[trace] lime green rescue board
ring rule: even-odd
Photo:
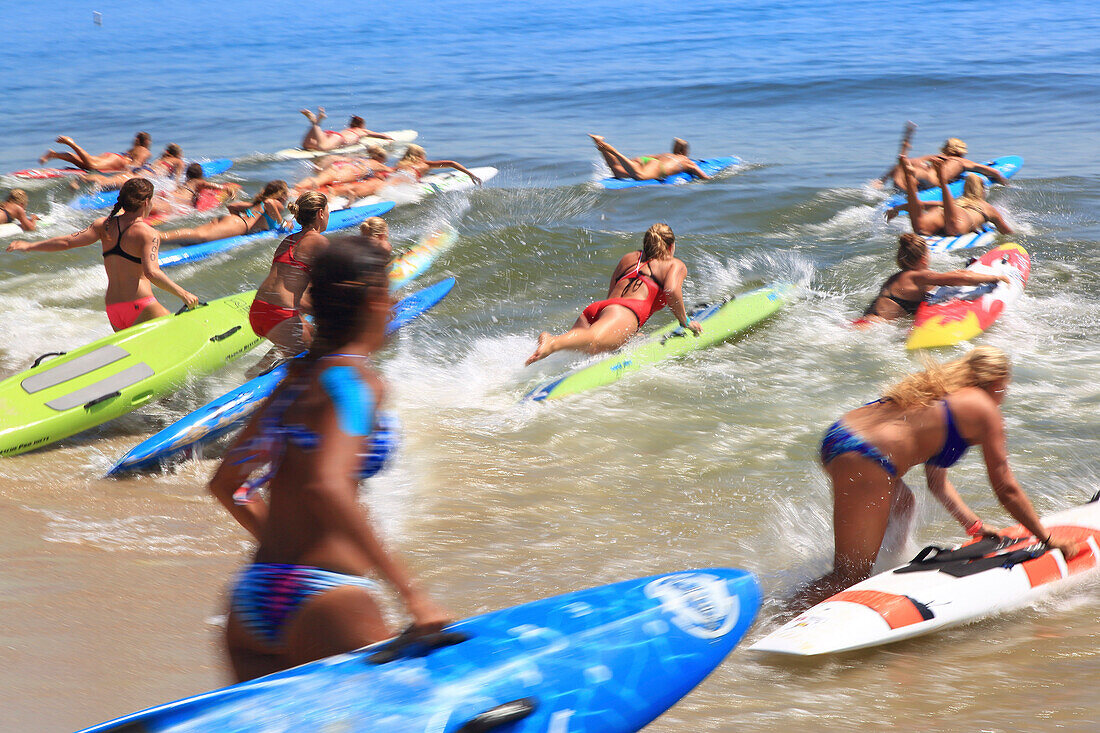
[[[37,365],[0,382],[0,456],[9,456],[36,449],[123,415],[182,386],[189,376],[209,374],[251,350],[262,341],[249,326],[248,313],[255,291],[216,300],[185,313],[144,322]]]
[[[627,373],[634,372],[666,359],[673,358],[726,341],[779,311],[793,290],[793,286],[788,284],[774,284],[716,304],[699,307],[690,314],[690,318],[699,322],[703,330],[697,338],[690,331],[674,323],[663,328],[634,347],[620,351],[594,364],[578,369],[541,386],[526,395],[526,399],[538,401],[563,397],[615,382]]]

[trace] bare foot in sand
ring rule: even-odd
[[[541,332],[538,337],[538,341],[536,349],[532,355],[526,360],[525,365],[529,365],[550,355],[549,343],[552,338],[551,334],[547,332]]]

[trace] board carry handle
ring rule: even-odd
[[[68,352],[62,351],[60,352],[48,352],[41,355],[35,359],[31,367],[32,368],[39,366],[42,361],[49,357],[54,356],[59,356],[64,355]]]
[[[670,339],[682,337],[686,337],[687,333],[687,329],[682,326],[661,337],[660,343],[662,346]]]
[[[706,309],[711,307],[712,304],[704,301],[696,303],[690,310],[688,314],[694,315]],[[738,297],[735,295],[730,295],[718,302],[718,305],[724,305],[733,301]]]
[[[235,333],[241,330],[242,326],[238,325],[220,334],[215,335],[209,338],[209,342],[218,342],[223,340],[231,336]]]
[[[456,733],[481,733],[492,730],[500,726],[519,721],[531,715],[538,707],[537,701],[530,697],[525,697],[499,705],[476,716],[457,729]]]
[[[117,390],[96,398],[84,404],[84,409],[89,409],[94,406],[111,399],[121,396],[121,392]]]
[[[424,634],[413,631],[413,627],[409,627],[385,646],[369,656],[366,660],[372,664],[383,664],[391,662],[403,657],[424,656],[437,649],[458,644],[467,641],[470,637],[464,633],[443,631]]]
[[[185,303],[174,315],[180,315],[189,310]],[[204,301],[200,301],[196,304],[195,309],[209,305]]]

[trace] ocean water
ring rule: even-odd
[[[1034,258],[1025,298],[979,341],[1006,349],[1016,366],[1005,413],[1012,467],[1041,513],[1079,504],[1099,489],[1100,157],[1100,13],[1087,3],[589,2],[218,3],[190,1],[3,4],[5,103],[0,113],[0,172],[30,167],[58,134],[69,134],[93,152],[124,149],[136,129],[152,132],[155,151],[177,141],[190,156],[236,158],[230,177],[254,192],[267,180],[305,176],[304,163],[276,160],[273,151],[297,144],[306,126],[297,109],[325,105],[335,123],[357,112],[376,130],[416,128],[430,156],[502,171],[483,189],[400,208],[388,216],[399,248],[442,220],[457,226],[461,239],[422,282],[454,274],[459,288],[430,315],[404,330],[380,359],[405,431],[400,462],[370,483],[367,503],[392,544],[457,617],[601,583],[687,567],[734,566],[756,572],[769,598],[749,642],[775,626],[779,600],[830,563],[830,489],[815,459],[819,435],[832,421],[920,363],[905,352],[903,326],[856,333],[846,327],[889,273],[900,222],[884,224],[874,208],[884,195],[866,185],[890,166],[905,119],[918,122],[914,153],[933,152],[948,135],[965,139],[975,160],[1017,153],[1027,162],[1010,186],[991,193]],[[225,583],[250,550],[245,536],[204,492],[220,449],[165,473],[119,480],[100,478],[113,461],[141,439],[242,381],[245,361],[124,418],[41,451],[0,461],[0,611],[5,621],[0,656],[0,728],[65,731],[226,683],[219,638]],[[1093,582],[1014,614],[900,645],[813,664],[780,664],[737,649],[703,685],[651,727],[654,731],[955,729],[1042,730],[1095,728],[1100,710],[1086,683],[1100,671],[1100,588]],[[519,404],[522,393],[581,360],[563,355],[523,368],[539,330],[563,331],[604,289],[609,271],[654,220],[671,223],[688,270],[687,299],[706,300],[776,281],[795,282],[798,296],[784,312],[742,339],[632,376],[617,385],[550,405]],[[18,372],[40,353],[73,347],[110,332],[102,310],[103,274],[96,251],[0,255],[0,376]],[[602,171],[589,131],[634,155],[663,151],[673,135],[689,139],[697,156],[738,155],[746,164],[708,184],[604,192],[591,183]],[[170,273],[204,299],[252,288],[267,271],[273,241]],[[52,214],[45,234],[72,232],[94,216],[65,206],[72,194],[64,184],[29,183],[33,211]],[[951,470],[956,487],[989,524],[1005,524],[978,455]],[[960,539],[957,527],[914,477],[920,508],[910,548]],[[962,266],[964,255],[938,257],[936,267]]]

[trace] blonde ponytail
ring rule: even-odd
[[[675,236],[670,226],[665,223],[654,223],[646,232],[643,238],[643,259],[648,260],[656,260],[671,258],[671,250],[675,242]]]

